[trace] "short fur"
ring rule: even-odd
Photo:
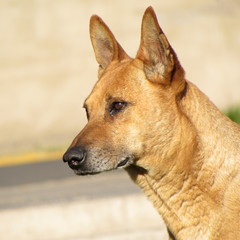
[[[81,175],[97,173],[118,168],[125,168],[133,180],[140,186],[162,216],[167,226],[170,239],[197,240],[233,240],[240,239],[240,127],[222,114],[212,102],[193,84],[185,79],[184,71],[166,37],[160,27],[153,9],[149,7],[145,12],[142,22],[141,42],[136,58],[132,59],[126,54],[104,22],[97,16],[92,16],[90,23],[90,34],[99,68],[99,79],[84,105],[88,115],[88,123],[75,139],[64,156],[64,161],[68,162],[77,174]]]

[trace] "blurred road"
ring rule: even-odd
[[[51,161],[0,168],[0,232],[1,240],[113,240],[148,240],[166,239],[166,230],[161,218],[154,209],[152,205],[140,191],[136,185],[132,182],[124,171],[114,171],[93,176],[80,177],[73,174],[66,164],[60,161]]]
[[[94,199],[92,198],[110,197],[118,195],[125,195],[131,193],[139,193],[140,191],[137,186],[134,185],[124,171],[114,171],[93,176],[76,176],[68,166],[59,160],[60,161],[51,161],[7,167],[0,168],[0,208],[7,208],[18,207],[28,205],[51,203],[58,201],[66,201],[73,200],[77,198]]]

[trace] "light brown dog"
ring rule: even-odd
[[[87,112],[88,122],[84,129],[76,137],[63,158],[78,175],[92,174],[124,167],[131,177],[145,192],[163,218],[168,228],[170,239],[199,240],[210,239],[235,240],[240,239],[240,127],[224,116],[208,98],[194,85],[185,79],[184,71],[166,37],[159,26],[153,9],[149,7],[143,16],[141,34],[141,43],[136,58],[132,59],[126,54],[104,22],[97,16],[92,17],[90,23],[90,32],[92,43],[99,66],[99,79],[90,95],[86,100],[84,106]]]

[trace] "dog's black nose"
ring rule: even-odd
[[[69,166],[73,169],[78,169],[83,162],[85,161],[86,157],[86,150],[80,147],[74,147],[67,150],[67,151],[63,156],[63,160],[64,162],[68,162]]]

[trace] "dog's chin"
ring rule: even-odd
[[[95,171],[97,172],[93,171],[88,171],[74,170],[74,173],[79,176],[91,175],[95,175],[101,173],[101,171]]]
[[[100,167],[96,169],[82,169],[81,167],[77,169],[76,168],[74,169],[73,170],[76,175],[84,176],[85,175],[94,175],[98,174],[102,172],[105,172],[118,169],[123,169],[129,167],[133,162],[133,158],[131,157],[127,157],[122,160],[119,161],[116,165],[117,166],[107,167],[109,168],[104,167]]]

